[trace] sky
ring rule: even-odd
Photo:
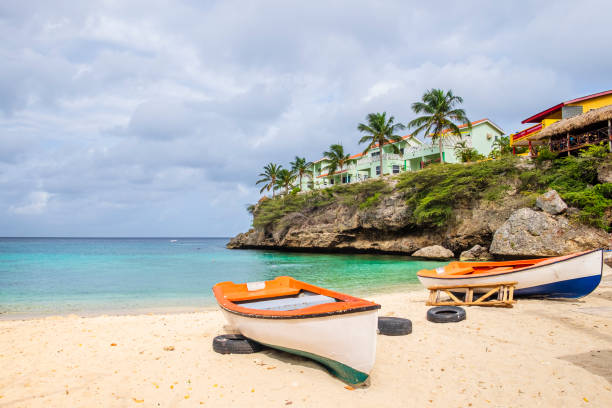
[[[462,98],[469,119],[489,118],[508,134],[525,128],[521,120],[562,101],[612,88],[612,35],[609,30],[612,3],[608,1],[417,2],[403,1],[156,1],[0,1],[0,236],[216,236],[227,237],[250,229],[251,219],[245,207],[261,197],[255,183],[263,166],[271,161],[286,166],[297,155],[316,161],[331,144],[341,142],[351,154],[363,151],[356,128],[369,112],[387,112],[404,124],[415,117],[409,106],[431,88],[451,89]]]

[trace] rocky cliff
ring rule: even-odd
[[[593,210],[579,193],[589,195],[597,185],[597,170],[602,161],[581,161],[572,158],[571,169],[563,168],[570,162],[537,164],[514,159],[468,165],[443,165],[417,172],[362,183],[261,201],[253,208],[254,228],[233,238],[227,248],[266,248],[296,250],[347,252],[375,252],[411,255],[422,248],[438,245],[450,250],[455,257],[477,245],[498,257],[545,256],[558,255],[599,247],[611,247],[611,235],[605,230],[610,228],[612,201],[610,183],[599,183],[603,192],[597,198],[605,208]],[[577,168],[588,171],[569,176],[569,181],[549,181],[562,173],[566,176]],[[561,195],[551,192],[539,197],[552,187],[560,187]],[[573,186],[573,191],[563,191],[567,185]],[[563,201],[562,196],[568,198],[569,206]]]

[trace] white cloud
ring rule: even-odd
[[[20,206],[9,206],[9,212],[18,215],[38,215],[44,213],[47,208],[48,203],[52,195],[47,192],[43,191],[35,191],[28,194],[27,202]]]

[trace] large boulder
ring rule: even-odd
[[[551,190],[539,196],[536,201],[536,206],[546,212],[554,215],[559,214],[567,210],[568,206],[559,195],[556,190]]]
[[[413,253],[412,256],[417,257],[429,258],[438,259],[444,259],[453,258],[454,256],[453,252],[448,249],[443,247],[439,245],[435,245],[422,248]]]
[[[555,217],[543,212],[539,212],[528,208],[522,208],[515,211],[501,227],[494,233],[492,242],[489,250],[493,255],[514,256],[557,256],[575,252],[608,246],[610,241],[609,234],[593,227],[571,222],[564,216]]]
[[[460,261],[485,261],[490,260],[494,257],[488,252],[487,248],[481,246],[477,244],[469,250],[463,251],[460,255]]]

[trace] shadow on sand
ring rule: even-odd
[[[559,359],[567,361],[607,380],[612,385],[612,350],[593,350],[588,352],[584,353],[559,357]]]

